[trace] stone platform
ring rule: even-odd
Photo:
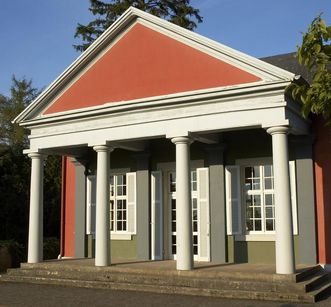
[[[293,302],[314,302],[320,299],[331,291],[331,276],[319,266],[298,266],[296,274],[284,275],[275,274],[275,269],[274,265],[232,264],[217,264],[197,262],[193,271],[177,271],[175,261],[168,260],[164,261],[114,261],[110,267],[94,267],[94,259],[61,259],[35,264],[22,263],[20,269],[9,269],[6,274],[0,275],[0,281],[24,282],[63,285],[93,288],[105,288],[119,290],[144,291],[148,292],[193,295],[241,299],[251,299]]]

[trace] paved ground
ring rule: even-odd
[[[231,300],[212,298],[199,297],[175,295],[170,295],[147,293],[92,289],[30,284],[0,282],[0,307],[21,306],[33,307],[44,306],[59,306],[64,307],[68,306],[72,307],[97,306],[144,307],[154,306],[199,307],[225,306],[244,307],[289,307],[296,306],[309,307],[313,306],[320,307],[324,307],[331,306],[331,297],[316,304],[297,304],[243,300]]]

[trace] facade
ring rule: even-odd
[[[42,190],[43,156],[53,154],[63,156],[62,241],[61,257],[95,257],[95,266],[109,266],[113,258],[148,260],[176,259],[177,270],[191,270],[194,266],[193,261],[207,261],[215,263],[276,263],[276,272],[282,274],[294,273],[296,263],[313,264],[317,262],[314,186],[313,141],[310,122],[300,116],[300,106],[284,94],[286,86],[297,79],[294,74],[265,62],[251,57],[131,7],[119,20],[115,23],[26,109],[14,120],[31,130],[30,148],[25,151],[32,159],[28,263],[42,262]]]

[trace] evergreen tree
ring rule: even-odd
[[[0,210],[0,240],[7,240],[12,239],[24,244],[27,240],[29,211],[30,171],[30,158],[23,154],[23,149],[28,147],[28,135],[27,130],[20,126],[11,122],[39,93],[37,89],[32,86],[32,82],[24,78],[20,80],[13,76],[12,81],[11,94],[10,98],[0,94],[0,193],[1,197]],[[60,183],[61,157],[49,156],[45,162],[44,207],[44,232],[45,236],[59,236],[60,202]]]
[[[111,0],[107,2],[96,0],[90,0],[90,6],[89,10],[97,18],[86,25],[78,24],[76,29],[75,38],[81,38],[83,44],[79,45],[74,45],[74,48],[79,51],[84,51],[93,43],[96,38],[102,34],[104,30],[108,28],[113,23],[131,6],[142,10],[167,20],[192,31],[197,26],[196,22],[202,22],[202,18],[199,14],[199,10],[190,5],[190,0]]]

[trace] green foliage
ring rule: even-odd
[[[43,243],[43,256],[44,260],[53,259],[57,259],[58,255],[60,254],[60,250],[59,239],[55,237],[45,237]]]
[[[301,84],[293,83],[287,88],[291,93],[293,98],[303,103],[302,113],[306,118],[310,112],[324,117],[329,125],[331,124],[331,25],[327,26],[324,20],[319,16],[314,19],[309,28],[307,33],[304,34],[302,44],[298,49],[296,56],[300,64],[306,67],[312,76],[312,80],[311,84]]]
[[[28,146],[28,134],[26,130],[16,124],[11,123],[13,119],[35,98],[38,93],[37,89],[33,88],[32,83],[24,78],[20,80],[13,77],[11,91],[11,97],[6,97],[0,94],[0,191],[1,199],[0,208],[1,212],[0,217],[0,238],[7,240],[14,239],[20,243],[25,244],[27,240],[29,213],[30,169],[30,160],[28,156],[23,154],[23,149]],[[45,162],[44,189],[44,232],[45,236],[59,236],[60,202],[61,157],[49,156]]]
[[[104,30],[108,28],[121,15],[131,6],[147,12],[170,21],[171,22],[190,30],[195,29],[197,25],[196,22],[201,23],[203,18],[199,15],[199,10],[190,6],[190,0],[111,0],[107,2],[96,0],[90,0],[90,6],[89,10],[97,18],[86,25],[78,24],[76,29],[75,38],[79,37],[83,40],[81,45],[74,45],[74,48],[78,51],[84,51],[91,45],[96,38],[102,34]]]
[[[0,94],[0,144],[7,145],[15,150],[20,150],[27,145],[27,131],[23,128],[16,124],[12,124],[12,120],[38,95],[37,89],[32,87],[32,80],[29,81],[24,78],[20,80],[16,79],[14,75],[12,78],[11,96],[12,97],[8,98]]]
[[[26,260],[26,253],[24,245],[21,244],[16,241],[12,240],[1,240],[0,243],[0,248],[6,248],[8,251],[11,257],[11,267],[19,267],[21,262],[25,262]]]

